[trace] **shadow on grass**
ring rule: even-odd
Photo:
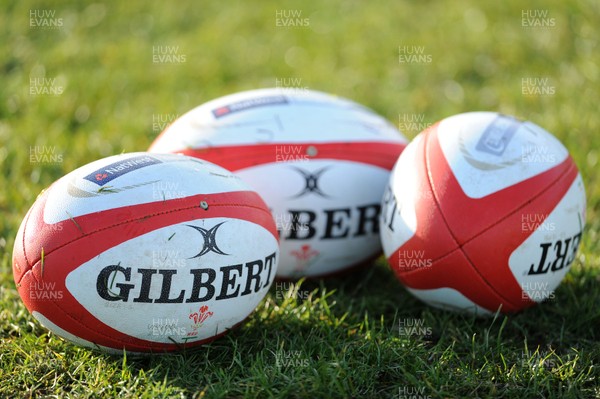
[[[570,277],[557,291],[554,300],[514,315],[481,318],[431,308],[410,295],[399,283],[383,261],[379,260],[371,266],[358,269],[348,274],[323,280],[311,280],[272,287],[266,301],[252,314],[244,325],[232,331],[224,337],[197,349],[171,354],[127,359],[127,366],[133,375],[143,374],[154,383],[166,383],[193,393],[207,388],[213,395],[238,396],[251,386],[253,391],[287,393],[293,383],[288,380],[290,373],[300,380],[310,378],[303,368],[283,369],[280,364],[296,360],[313,367],[312,378],[321,373],[332,373],[333,365],[344,358],[349,365],[355,361],[345,357],[350,351],[368,365],[380,361],[361,348],[383,345],[391,349],[403,347],[423,349],[413,356],[430,356],[424,362],[435,362],[449,347],[454,350],[457,357],[474,365],[483,359],[498,359],[499,355],[517,361],[525,350],[570,354],[573,348],[590,351],[598,335],[595,328],[599,323],[597,281],[582,272]],[[382,367],[371,376],[384,385],[398,378],[397,371]],[[106,356],[106,361],[119,363],[124,360],[120,357]],[[415,325],[421,329],[410,330]]]

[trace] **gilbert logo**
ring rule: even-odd
[[[297,194],[290,198],[298,198],[308,194],[312,193],[321,197],[326,198],[330,197],[322,191],[319,186],[319,179],[323,174],[330,167],[324,167],[318,170],[313,172],[309,171],[296,167],[292,167],[292,169],[298,172],[304,178],[305,182],[305,187]]]
[[[203,240],[202,247],[199,253],[191,258],[189,259],[198,258],[210,252],[216,253],[220,255],[229,255],[224,252],[218,247],[216,239],[216,234],[220,226],[226,222],[222,222],[209,229],[206,229],[198,226],[188,225],[189,227],[193,228],[199,232],[202,236]]]
[[[528,275],[535,275],[546,274],[549,272],[555,272],[570,266],[575,259],[576,253],[580,243],[582,234],[581,229],[577,234],[563,239],[559,239],[555,241],[542,242],[540,245],[541,252],[539,259],[536,263],[531,264]]]

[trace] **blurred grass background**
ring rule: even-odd
[[[520,397],[568,395],[599,398],[597,362],[598,294],[600,185],[598,181],[600,132],[600,3],[592,0],[478,2],[338,1],[192,2],[58,1],[6,1],[0,7],[0,249],[2,290],[0,372],[5,396],[19,388],[24,396],[71,392],[75,395],[117,393],[123,395],[237,396],[398,397],[403,386],[426,387],[424,395],[462,397]],[[69,346],[39,328],[20,303],[12,279],[10,255],[18,224],[41,190],[66,173],[93,160],[121,152],[145,150],[160,130],[155,121],[174,118],[205,101],[242,90],[274,86],[292,78],[300,87],[334,93],[369,106],[403,129],[409,139],[419,132],[402,121],[416,118],[427,124],[456,113],[491,109],[531,120],[555,134],[570,151],[584,176],[588,197],[587,226],[577,262],[553,302],[519,315],[494,324],[432,310],[418,303],[394,282],[382,260],[374,269],[343,279],[307,285],[318,303],[308,316],[301,301],[283,301],[272,293],[247,326],[197,354],[131,364]],[[548,343],[561,342],[560,367],[532,369],[522,364],[513,371],[497,359],[517,356],[523,343],[540,332],[546,333],[532,341]],[[274,358],[265,354],[266,337],[311,357],[310,350],[327,353],[310,368],[272,375],[265,369]],[[393,326],[401,316],[426,319],[439,340],[428,344],[425,338],[400,341]],[[420,47],[431,62],[419,63],[399,62],[399,47]],[[546,79],[543,87],[554,94],[523,95],[523,79]],[[60,95],[30,93],[36,78],[56,79],[47,88],[62,89]],[[489,343],[476,340],[486,329],[499,335],[493,362],[488,362]],[[79,375],[70,363],[45,370],[47,358],[73,360],[90,371]],[[156,47],[175,50],[178,62],[153,63]],[[350,349],[357,337],[366,344],[346,364],[332,359]],[[31,154],[37,148],[60,155],[58,162],[32,161]],[[61,25],[50,30],[30,20],[47,11],[43,20]],[[528,26],[532,11],[548,27]],[[455,359],[455,367],[439,361],[433,366],[430,356]],[[584,354],[575,366],[567,351],[573,349]],[[339,314],[320,309],[335,302],[340,309]],[[264,333],[264,327],[289,331],[289,337],[277,331]],[[303,344],[304,338],[315,335],[316,343]],[[194,380],[184,373],[204,372]],[[361,361],[376,367],[356,367]],[[381,284],[386,289],[371,295]],[[389,352],[377,358],[383,347]],[[68,376],[58,377],[57,368]]]

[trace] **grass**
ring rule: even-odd
[[[260,7],[252,3],[195,2],[173,5],[157,1],[133,2],[18,1],[0,5],[0,194],[0,397],[14,397],[411,397],[600,398],[599,370],[600,280],[600,185],[598,178],[600,116],[597,110],[600,99],[600,5],[593,0],[484,3],[468,0],[450,5],[434,2],[340,1],[324,4],[314,1],[265,2]],[[244,326],[200,349],[179,354],[139,358],[111,356],[82,349],[62,341],[37,324],[20,301],[12,279],[11,250],[20,221],[41,190],[62,175],[94,159],[126,151],[145,150],[160,130],[155,117],[172,118],[207,100],[241,90],[273,86],[282,78],[300,79],[300,86],[339,94],[369,106],[401,126],[410,139],[421,129],[404,122],[407,118],[421,118],[424,125],[456,113],[480,109],[501,111],[534,121],[557,135],[567,146],[583,174],[588,198],[587,223],[579,255],[552,301],[516,315],[482,319],[431,309],[410,296],[396,281],[381,258],[370,268],[330,280],[275,287]],[[63,26],[50,30],[30,26],[30,10],[54,10]],[[300,27],[276,27],[276,10],[299,10],[310,23]],[[545,10],[555,23],[549,28],[523,27],[523,10]],[[176,46],[186,62],[153,64],[153,46]],[[401,46],[419,46],[432,60],[426,63],[398,63]],[[552,95],[523,95],[522,79],[547,78],[544,88],[555,88]],[[31,78],[56,78],[53,88],[63,88],[60,95],[31,94]],[[35,147],[57,155],[53,162],[31,160]],[[424,330],[414,335],[399,328],[416,323]]]

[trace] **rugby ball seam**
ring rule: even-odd
[[[102,231],[105,231],[125,224],[147,220],[153,217],[173,213],[184,211],[196,208],[201,206],[197,205],[195,206],[191,206],[152,213],[144,216],[126,220],[85,233],[52,249],[51,251],[47,252],[44,251],[44,256],[47,256],[58,250],[79,240],[90,236]],[[24,276],[33,272],[34,267],[39,264],[40,260],[39,260],[32,264],[27,256],[27,253],[25,245],[25,232],[28,226],[29,218],[29,212],[27,218],[23,231],[23,251],[27,264],[27,268],[17,283],[20,284]],[[267,213],[263,208],[246,204],[232,203],[223,203],[219,204],[212,204],[211,207],[222,207],[226,206],[228,207],[249,208],[258,210]]]
[[[20,284],[23,276],[31,271],[32,271],[33,266],[30,261],[27,255],[25,238],[27,229],[29,224],[29,220],[31,216],[33,208],[28,211],[23,224],[23,229],[21,245],[23,254],[23,258],[24,258],[26,263],[25,266],[25,272],[17,282],[16,280],[17,288]],[[19,270],[22,266],[17,264]],[[14,259],[14,254],[13,257]]]
[[[544,189],[514,210],[504,216],[489,226],[486,227],[470,238],[464,241],[464,243],[460,244],[446,253],[436,258],[432,259],[433,263],[448,257],[458,249],[475,240],[481,235],[512,216],[526,206],[532,201],[547,193],[554,185],[557,181],[554,181],[546,187]],[[444,221],[445,225],[448,229],[453,240],[458,244],[458,242],[450,230],[444,215],[441,211],[439,204],[435,196],[436,207],[437,206]],[[571,164],[568,169],[561,173],[557,180],[563,179],[567,174],[571,173],[575,167],[575,165]],[[421,270],[415,269],[409,271],[403,272],[404,275],[412,274]],[[569,183],[571,184],[575,181],[576,177]],[[558,206],[558,202],[554,207],[553,210]]]
[[[174,152],[220,164],[233,172],[261,165],[284,162],[297,161],[298,159],[277,160],[277,146],[292,146],[298,149],[298,153],[289,155],[293,157],[306,157],[301,160],[338,161],[343,161],[363,165],[369,165],[389,171],[395,164],[398,156],[390,157],[390,152],[401,152],[406,147],[406,143],[391,143],[375,141],[327,142],[296,142],[289,141],[278,143],[258,143],[250,145],[240,145],[236,144],[202,148],[187,148],[175,150]],[[308,155],[308,151],[312,146],[317,152],[313,155]],[[397,151],[389,149],[396,147]],[[373,148],[374,144],[378,148]]]

